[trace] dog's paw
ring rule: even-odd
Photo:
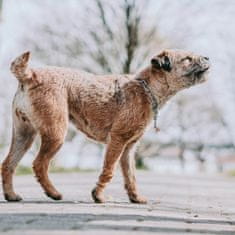
[[[147,199],[145,197],[137,196],[135,197],[129,197],[130,202],[140,204],[146,204],[147,203]]]
[[[10,202],[14,202],[21,201],[22,200],[21,196],[20,196],[16,194],[4,194],[5,199]]]
[[[94,188],[91,193],[93,199],[95,203],[104,203],[105,202],[105,198],[100,194],[97,193],[96,188]]]
[[[62,198],[63,198],[61,194],[57,193],[51,193],[45,192],[46,195],[54,200],[62,200]]]

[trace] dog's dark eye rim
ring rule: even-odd
[[[181,58],[181,62],[186,61],[184,60],[189,60],[191,63],[192,59],[192,58],[188,56],[186,57],[182,59]]]

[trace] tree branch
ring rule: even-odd
[[[105,11],[102,3],[100,0],[96,0],[97,7],[99,11],[103,26],[106,31],[108,36],[109,36],[110,40],[113,40],[113,33],[108,23],[107,22],[105,15]]]

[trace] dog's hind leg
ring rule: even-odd
[[[57,121],[51,122],[42,130],[40,131],[41,137],[41,146],[38,154],[36,158],[33,163],[33,168],[36,176],[39,182],[44,190],[46,194],[46,195],[55,200],[60,200],[62,199],[62,195],[56,190],[49,179],[48,174],[48,169],[50,161],[55,155],[63,144],[66,132],[67,132],[68,119],[69,118],[65,117],[60,119],[57,119]]]
[[[134,203],[145,203],[148,201],[147,200],[139,195],[138,194],[136,185],[135,170],[135,161],[134,154],[135,146],[134,148],[135,142],[132,142],[127,145],[121,157],[120,161],[122,172],[124,178],[124,182],[125,188],[127,191],[128,196],[130,201]]]
[[[14,115],[13,120],[13,128],[12,141],[9,153],[8,154],[2,165],[2,185],[5,199],[9,201],[18,201],[22,200],[20,196],[15,193],[13,187],[13,175],[16,167],[18,163],[22,158],[25,153],[30,147],[35,137],[36,133],[36,132],[27,119],[27,118],[18,114],[18,117]]]

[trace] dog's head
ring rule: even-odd
[[[207,77],[207,72],[210,66],[209,63],[209,58],[207,57],[196,55],[192,53],[180,50],[165,50],[151,60],[152,71],[159,73],[165,78],[168,85],[171,89],[177,91],[194,85],[206,81]]]

